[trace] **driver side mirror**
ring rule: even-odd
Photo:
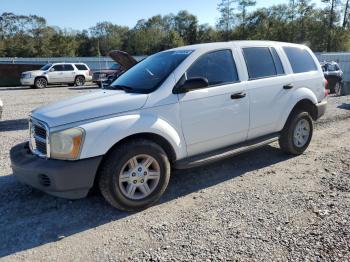
[[[176,94],[185,93],[194,90],[201,89],[209,87],[209,83],[207,78],[201,77],[195,77],[197,78],[192,78],[188,79],[180,86],[174,90]]]
[[[48,71],[50,72],[54,72],[55,70],[56,69],[52,68]]]

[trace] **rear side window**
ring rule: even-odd
[[[66,64],[64,65],[65,71],[74,71],[74,70],[73,66],[69,64]]]
[[[79,70],[88,70],[88,69],[85,65],[81,64],[75,64],[75,67]]]
[[[269,77],[278,75],[277,74],[277,70],[276,69],[274,60],[268,47],[254,47],[250,48],[243,48],[243,51],[247,66],[249,77],[249,79],[256,79]]]
[[[284,69],[279,56],[275,48],[271,48],[271,53],[273,57],[274,62],[277,74],[278,75],[283,75],[285,73],[284,70]]]
[[[209,86],[221,85],[235,82],[239,81],[235,62],[234,61],[232,53],[230,50],[219,50],[221,51],[216,51],[205,54],[196,61],[194,63],[187,72],[187,79],[199,77],[207,78],[209,82]]]
[[[308,72],[317,70],[317,67],[314,61],[314,60],[310,54],[306,49],[303,49],[295,47],[283,47],[284,50],[289,60],[292,67],[293,72],[296,73]]]

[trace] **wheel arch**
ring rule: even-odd
[[[317,108],[315,104],[310,99],[306,98],[305,98],[298,101],[289,112],[283,123],[283,125],[281,129],[283,129],[290,118],[296,111],[303,111],[308,112],[313,120],[316,121],[317,119]]]
[[[34,79],[34,84],[35,82],[38,78],[42,78],[46,79],[47,83],[48,82],[48,78],[47,77],[43,75],[38,75],[40,76],[36,76]]]
[[[106,155],[115,148],[123,144],[131,142],[131,141],[141,139],[148,140],[157,144],[164,150],[168,157],[170,161],[170,162],[174,162],[176,159],[176,153],[173,147],[169,141],[167,139],[160,135],[155,133],[148,132],[144,132],[142,133],[138,133],[130,135],[120,140],[116,143],[107,151]]]
[[[93,157],[97,155],[106,155],[113,147],[117,146],[121,143],[138,138],[148,139],[157,143],[165,150],[172,161],[186,157],[187,153],[185,142],[181,132],[177,130],[167,121],[154,115],[144,115],[135,114],[131,115],[120,116],[86,124],[81,126],[86,132],[84,144],[81,155],[81,158],[86,158]],[[101,141],[97,143],[96,141]]]
[[[288,104],[285,109],[281,114],[281,120],[279,123],[278,130],[282,130],[290,117],[295,111],[296,110],[304,110],[310,114],[313,120],[317,120],[317,109],[316,105],[318,102],[318,100],[315,93],[308,88],[306,87],[301,87],[294,91],[294,92],[290,98]]]
[[[74,79],[76,80],[76,78],[80,76],[84,78],[85,79],[87,78],[83,75],[81,74],[77,74],[79,75],[76,75]]]

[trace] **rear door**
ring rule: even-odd
[[[293,87],[293,78],[291,74],[286,74],[286,65],[282,64],[279,53],[282,50],[277,50],[275,47],[263,46],[257,47],[243,47],[242,50],[245,62],[246,62],[248,73],[247,89],[250,99],[250,126],[248,135],[248,139],[252,139],[279,131],[277,128],[280,119],[285,107],[292,95],[291,90]]]
[[[183,132],[186,141],[188,154],[189,156],[198,154],[245,141],[247,134],[249,122],[249,99],[246,94],[244,84],[240,82],[234,57],[231,49],[225,49],[207,53],[198,58],[187,71],[183,77],[187,79],[198,77],[203,77],[208,79],[209,87],[203,89],[190,91],[184,94],[179,94],[180,113]]]
[[[64,64],[64,69],[63,78],[65,83],[73,83],[75,79],[76,73],[74,67],[70,64]]]

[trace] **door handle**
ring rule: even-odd
[[[283,89],[288,89],[286,90],[291,89],[294,87],[293,84],[287,84],[283,86]]]
[[[246,97],[246,93],[242,92],[238,92],[240,93],[236,93],[231,95],[231,99],[240,99]]]

